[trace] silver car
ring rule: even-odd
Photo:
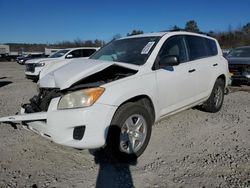
[[[229,65],[229,70],[231,74],[231,78],[233,83],[239,83],[250,84],[250,46],[244,46],[246,47],[242,47],[236,48],[230,51],[230,52],[227,56],[228,61]]]

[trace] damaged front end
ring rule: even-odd
[[[92,103],[89,103],[89,100],[79,100],[73,97],[79,97],[79,92],[83,98],[85,94],[89,95],[88,91],[92,91],[102,87],[104,93],[107,88],[105,85],[131,76],[137,73],[139,71],[132,68],[123,66],[119,64],[114,63],[106,65],[107,64],[95,65],[93,62],[93,66],[89,64],[91,71],[85,69],[85,77],[81,70],[75,68],[73,72],[72,69],[62,70],[66,68],[62,66],[61,72],[54,73],[54,79],[50,73],[47,86],[45,81],[39,83],[39,90],[38,94],[31,98],[27,104],[23,104],[21,110],[21,114],[17,115],[0,118],[0,122],[20,122],[25,128],[34,132],[56,143],[76,148],[97,148],[103,146],[105,143],[106,135],[108,127],[117,108],[116,106],[95,102],[98,98]],[[87,101],[85,106],[80,106],[76,105],[70,106],[68,100],[69,98],[72,102],[72,99],[78,102]],[[55,85],[55,87],[49,87],[49,84]],[[64,100],[68,103],[63,103]]]
[[[99,87],[105,84],[133,75],[138,72],[135,70],[116,65],[112,65],[102,70],[89,76],[80,80],[68,88],[63,90],[61,90],[58,88],[40,88],[39,90],[39,94],[34,96],[30,99],[30,103],[26,104],[23,104],[22,107],[24,109],[24,113],[28,113],[45,112],[48,110],[51,100],[54,98],[60,97],[69,93],[76,90],[94,88]]]
[[[85,89],[94,88],[99,87],[105,84],[119,80],[133,75],[137,73],[138,71],[133,69],[122,66],[115,64],[113,64],[108,66],[101,70],[98,70],[94,73],[88,76],[82,78],[75,83],[71,84],[71,86],[65,89],[60,90],[60,85],[58,85],[58,88],[54,88],[48,87],[44,84],[40,86],[38,95],[36,95],[30,99],[28,103],[22,105],[21,114],[27,115],[28,114],[38,113],[43,112],[47,112],[49,108],[51,101],[55,98],[59,98],[65,95],[78,90]],[[9,116],[12,118],[4,118],[0,118],[0,122],[7,121],[25,121],[25,118],[17,118],[17,116]],[[35,118],[28,118],[27,121],[35,120]],[[64,83],[67,82],[66,79]],[[43,115],[43,119],[45,118]],[[37,119],[41,119],[41,116],[40,118]]]
[[[59,91],[61,90],[57,88],[40,88],[39,93],[40,94],[36,95],[30,99],[30,103],[24,104],[22,106],[23,110],[24,108],[24,113],[32,113],[41,112],[45,112],[47,111],[49,106],[52,99],[60,96],[63,95],[63,92]]]

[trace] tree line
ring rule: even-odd
[[[187,31],[191,32],[198,33],[206,34],[213,37],[217,39],[223,49],[229,49],[241,46],[245,46],[250,45],[250,23],[248,23],[243,26],[233,30],[230,26],[228,30],[229,31],[218,32],[212,31],[212,30],[208,32],[202,32],[199,28],[197,23],[195,20],[191,20],[187,22],[186,23],[184,28],[182,28],[176,25],[172,26],[169,30],[172,31]],[[127,36],[141,34],[144,32],[141,30],[133,30],[132,32],[127,34]]]
[[[6,44],[10,46],[10,51],[23,52],[27,52],[31,51],[35,52],[44,51],[44,48],[70,48],[82,46],[83,47],[99,47],[104,46],[106,42],[102,40],[97,39],[95,40],[85,40],[77,39],[73,41],[63,41],[52,44],[39,44],[17,43],[8,43]],[[222,48],[226,48],[229,49],[240,46],[250,45],[250,23],[248,23],[243,26],[233,30],[233,29],[230,28],[226,31],[220,32],[212,31],[212,30],[207,33],[209,35],[217,39],[219,42]],[[191,20],[187,21],[184,28],[182,28],[176,25],[170,27],[170,30],[182,30],[191,32],[202,33],[196,21],[194,20]],[[141,30],[137,30],[135,29],[128,33],[127,32],[127,36],[130,36],[145,33]],[[121,34],[117,34],[113,36],[112,40],[114,40],[122,37],[122,35]]]
[[[32,43],[34,44],[26,43],[5,43],[10,46],[10,51],[17,52],[43,52],[45,48],[49,48],[56,49],[65,48],[84,47],[100,47],[104,45],[105,45],[105,41],[96,39],[97,40],[85,40],[77,39],[73,41],[63,41],[52,44],[42,44]]]
[[[220,44],[222,48],[226,48],[229,49],[241,46],[245,46],[250,45],[250,23],[247,23],[243,26],[239,27],[236,29],[232,29],[231,27],[226,31],[221,32],[209,31],[207,34],[217,39]],[[185,28],[186,31],[197,32],[198,32],[199,34],[200,30],[196,21],[192,20],[186,23]],[[178,26],[173,26],[176,27]]]

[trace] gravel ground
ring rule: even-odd
[[[0,187],[112,187],[218,187],[250,187],[250,86],[230,88],[230,94],[225,97],[224,105],[220,112],[215,114],[207,113],[195,109],[191,109],[165,119],[154,125],[151,140],[144,154],[133,164],[111,164],[102,157],[102,153],[85,150],[77,150],[55,144],[31,132],[25,130],[18,126],[11,126],[7,124],[0,124]],[[36,92],[36,84],[24,78],[24,67],[14,62],[0,62],[0,117],[14,114],[19,111],[21,104],[27,102]]]

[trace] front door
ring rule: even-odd
[[[158,95],[159,103],[161,111],[161,117],[169,113],[173,112],[190,104],[195,101],[193,98],[196,92],[196,88],[195,71],[191,69],[191,68],[188,62],[188,55],[186,46],[184,36],[175,36],[166,40],[161,49],[158,55],[156,62],[161,60],[160,59],[165,56],[176,56],[179,58],[180,64],[176,66],[160,67],[156,72],[156,78],[158,86]]]

